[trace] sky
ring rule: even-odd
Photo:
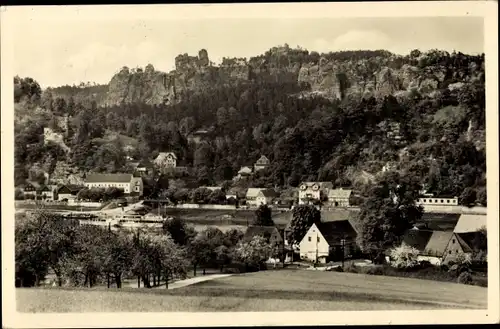
[[[100,11],[100,16],[84,15],[63,15],[53,16],[33,15],[13,20],[13,44],[14,72],[21,77],[30,76],[36,80],[44,87],[85,82],[108,83],[112,76],[122,67],[143,67],[150,63],[158,70],[169,71],[173,69],[175,56],[182,53],[197,55],[200,49],[206,49],[211,60],[218,64],[223,57],[249,57],[261,54],[270,48],[287,43],[290,47],[300,46],[311,51],[325,52],[341,50],[369,50],[384,49],[400,54],[407,54],[413,49],[427,50],[435,48],[451,51],[455,50],[470,54],[484,52],[483,17],[368,17],[352,18],[330,17],[257,17],[231,17],[181,18],[170,15],[166,18],[156,15],[149,17],[140,16],[136,19],[114,15],[108,19],[101,19],[106,16],[105,11]]]

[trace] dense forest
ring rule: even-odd
[[[256,187],[296,186],[303,180],[333,181],[336,186],[351,186],[361,191],[366,182],[365,176],[376,175],[390,164],[391,170],[417,178],[427,191],[444,196],[461,196],[464,201],[486,203],[485,104],[484,57],[437,51],[422,53],[416,50],[405,56],[397,56],[385,51],[351,51],[320,54],[302,49],[288,49],[284,52],[274,48],[262,55],[248,60],[252,73],[251,78],[228,84],[217,80],[209,87],[199,90],[191,88],[182,91],[181,102],[150,105],[140,101],[115,105],[102,105],[107,86],[88,85],[53,88],[42,91],[33,78],[14,78],[16,107],[15,140],[16,185],[24,183],[32,166],[38,165],[51,174],[62,160],[77,171],[120,172],[127,171],[126,154],[138,160],[154,158],[159,152],[172,151],[177,154],[180,164],[192,168],[193,178],[204,184],[217,184],[231,179],[242,165],[251,165],[263,154],[271,160],[270,167],[255,174],[248,183]],[[327,63],[335,63],[337,87],[340,97],[332,97],[310,92],[315,88],[298,71],[306,67],[321,67]],[[417,87],[406,87],[405,76],[388,78],[384,70],[400,70],[410,68]],[[63,143],[44,142],[44,127],[63,134]],[[377,79],[377,92],[355,92],[362,82]],[[189,136],[199,130],[207,131],[202,142],[195,143]],[[397,86],[396,90],[383,87],[387,80]],[[69,117],[67,126],[61,124],[65,116]],[[225,66],[232,60],[225,59]]]

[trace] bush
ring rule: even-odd
[[[457,281],[458,283],[465,284],[472,284],[472,275],[468,272],[463,272],[458,276]]]
[[[239,269],[237,268],[232,267],[230,268],[224,268],[223,271],[224,274],[237,274],[241,273]]]
[[[391,263],[392,266],[398,268],[413,268],[419,265],[417,258],[419,254],[419,250],[415,248],[410,246],[403,245],[390,250],[390,257],[393,261]]]
[[[345,272],[354,273],[358,273],[358,268],[353,264],[355,263],[350,263],[346,265],[344,270]]]

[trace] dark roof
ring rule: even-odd
[[[440,213],[434,213],[424,212],[421,218],[417,223],[426,223],[431,224],[440,228],[440,230],[447,231],[453,231],[461,215],[460,214]]]
[[[263,197],[270,198],[277,197],[277,193],[274,190],[270,189],[264,189],[266,190],[261,190],[261,193],[265,196]]]
[[[80,190],[84,188],[81,186],[70,184],[66,185],[64,185],[59,187],[58,190],[59,194],[63,188],[67,189],[70,193],[76,193],[80,191]]]
[[[153,168],[153,164],[148,160],[140,160],[142,161],[138,162],[136,168],[140,168],[142,167],[149,168]]]
[[[452,236],[453,236],[453,232],[433,231],[431,237],[426,246],[424,252],[425,255],[428,255],[441,257],[444,253]]]
[[[433,231],[427,230],[408,230],[403,237],[403,241],[402,242],[407,245],[415,248],[421,252],[423,252],[425,249],[432,235]]]
[[[356,239],[356,232],[348,220],[342,220],[340,221],[324,222],[317,225],[317,227],[330,246],[331,245],[339,244],[341,239],[352,240]]]
[[[473,252],[474,240],[477,234],[473,233],[462,233],[464,234],[455,233],[455,237],[456,237],[458,242],[461,246],[464,252],[467,253]]]
[[[332,210],[321,210],[321,222],[325,223],[328,222],[342,221],[347,220],[351,225],[353,229],[357,232],[359,232],[360,224],[358,217],[359,213],[358,212],[342,209],[336,209]]]
[[[130,182],[132,178],[132,174],[88,174],[86,178],[86,182],[89,183],[112,182],[110,183],[128,183]]]
[[[283,239],[279,233],[279,230],[274,226],[249,226],[246,231],[243,238],[246,242],[252,239],[253,237],[258,236],[265,236],[263,237],[269,236],[275,233],[278,233],[279,238]]]

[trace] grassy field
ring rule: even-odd
[[[370,310],[412,310],[435,309],[483,309],[487,307],[487,289],[485,288],[448,283],[427,281],[413,279],[330,272],[295,270],[280,270],[243,274],[204,282],[190,286],[173,290],[159,289],[135,289],[109,290],[105,288],[89,289],[17,289],[17,307],[20,312],[150,312],[173,311],[308,311]]]
[[[207,209],[190,209],[168,208],[162,211],[167,215],[181,218],[192,224],[205,225],[247,225],[247,223],[251,224],[255,218],[255,210],[229,210]],[[288,218],[277,212],[273,212],[273,219],[276,225],[283,226],[288,223]]]

